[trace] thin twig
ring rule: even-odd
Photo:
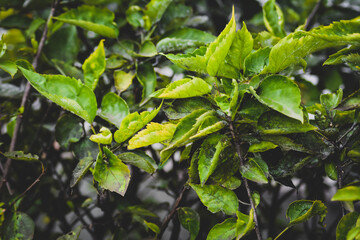
[[[23,192],[14,199],[11,204],[10,207],[14,204],[29,191],[39,182],[40,182],[41,177],[45,174],[45,169],[43,164],[40,160],[41,168],[41,173],[29,187]]]
[[[188,189],[188,188],[184,186],[177,199],[176,199],[171,211],[169,213],[165,218],[161,226],[160,232],[157,236],[157,239],[160,240],[162,236],[170,221],[173,217],[176,212],[177,208],[179,207],[180,203],[184,196],[185,191]]]
[[[257,237],[258,240],[262,240],[261,232],[260,232],[258,220],[256,212],[256,209],[255,204],[251,195],[251,191],[247,180],[246,178],[242,178],[243,181],[246,189],[247,195],[248,195],[251,207],[253,209],[254,215],[255,230]],[[234,128],[233,123],[230,117],[227,118],[227,119],[229,126],[232,138],[233,138],[234,143],[237,154],[240,160],[240,166],[244,166],[244,160],[243,156],[237,136],[236,136]]]
[[[320,9],[322,2],[322,0],[318,0],[317,4],[315,6],[312,11],[309,15],[307,19],[304,27],[307,32],[312,25],[314,20],[314,19],[316,15]]]
[[[43,48],[44,47],[50,21],[54,14],[57,6],[58,5],[60,0],[54,0],[50,13],[43,31],[41,39],[39,43],[36,55],[33,60],[32,64],[35,70],[37,68],[39,59],[42,52]],[[22,120],[22,115],[18,115],[16,119],[16,122],[14,130],[9,149],[9,151],[13,151],[15,150],[18,134],[21,126]],[[11,165],[12,159],[8,158],[5,164],[3,175],[2,179],[0,183],[0,190],[2,189],[3,183],[6,183],[8,187],[9,194],[11,195],[13,194],[11,189],[6,179]],[[25,105],[27,101],[31,88],[31,86],[29,82],[27,82],[24,93],[22,99],[20,108],[25,108]]]

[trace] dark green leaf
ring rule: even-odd
[[[182,28],[171,33],[157,43],[156,47],[159,52],[166,52],[181,51],[190,48],[199,47],[203,45],[207,44],[215,40],[214,36],[208,33],[197,29],[187,28]]]
[[[83,134],[83,128],[80,119],[70,114],[65,114],[59,118],[56,125],[55,130],[55,137],[56,139],[63,148],[68,149],[71,143],[75,143],[79,141]]]
[[[198,166],[200,181],[201,185],[204,186],[204,185],[210,176],[215,170],[219,163],[220,159],[219,159],[221,151],[225,148],[226,145],[225,140],[222,135],[218,134],[214,134],[206,138],[204,142],[202,143],[199,155],[199,159]]]
[[[350,230],[355,226],[358,219],[359,219],[360,215],[358,212],[351,212],[342,217],[337,226],[336,231],[336,240],[347,240],[347,236]]]
[[[149,174],[153,174],[156,170],[157,166],[156,162],[150,157],[148,155],[141,151],[134,151],[132,152],[128,152],[119,154],[117,157],[124,162],[135,166],[149,173]]]
[[[59,240],[78,240],[78,239],[80,235],[81,229],[82,231],[82,227],[81,225],[79,226],[74,230],[56,239]]]
[[[4,230],[3,235],[4,239],[14,239],[29,240],[33,239],[35,230],[35,225],[33,221],[27,214],[21,212],[17,212],[13,214],[12,215],[11,219],[9,222],[5,222],[6,226],[4,226]]]
[[[173,1],[171,0],[151,0],[146,6],[144,10],[144,14],[150,19],[151,25],[159,21],[170,3]],[[145,28],[148,30],[149,30],[151,26],[148,26],[148,28],[145,24]]]
[[[169,104],[169,107],[163,109],[163,110],[168,118],[174,120],[182,118],[186,116],[196,110],[201,109],[211,110],[213,108],[212,107],[209,101],[204,98],[196,97],[188,99],[180,99],[176,100]]]
[[[49,59],[54,59],[61,60],[67,63],[71,64],[75,62],[78,54],[80,50],[81,44],[77,34],[77,30],[75,26],[66,26],[61,28],[53,34],[50,37],[45,46],[44,52]]]
[[[182,207],[177,209],[179,220],[182,226],[190,232],[190,240],[195,240],[197,236],[200,229],[200,218],[198,213],[192,209],[188,207]]]
[[[26,154],[22,151],[11,151],[9,152],[1,153],[4,157],[16,160],[27,161],[39,161],[39,157],[30,153]]]
[[[327,213],[327,209],[325,205],[320,201],[318,200],[314,201],[306,200],[297,200],[299,201],[292,202],[289,206],[286,214],[290,221],[288,226],[292,226],[299,223],[306,221],[312,217],[318,215],[320,218],[319,222],[322,223]]]
[[[281,114],[277,112],[272,111],[268,111],[261,115],[258,121],[258,126],[257,126],[261,133],[266,134],[281,134],[298,133],[311,131],[317,129],[316,127],[306,122],[305,123],[301,123],[300,121],[290,118]]]
[[[268,173],[268,168],[266,163],[261,159],[253,158],[249,158],[248,162],[244,163],[246,164],[240,167],[240,172],[243,177],[255,182],[262,183],[268,183],[268,180],[266,176]]]
[[[114,13],[106,8],[98,8],[94,6],[83,5],[75,9],[72,9],[54,18],[59,21],[75,25],[94,32],[100,35],[111,38],[115,38],[118,36],[119,32],[114,22]]]
[[[142,96],[142,103],[146,102],[154,91],[156,86],[156,75],[153,67],[151,63],[147,62],[148,63],[139,64],[137,70],[136,75],[138,80],[143,87]]]
[[[102,118],[118,127],[119,127],[122,121],[129,113],[129,109],[127,103],[119,96],[114,93],[110,92],[103,97],[101,105],[101,111],[99,115]]]
[[[237,197],[233,191],[214,185],[205,185],[202,187],[196,184],[189,184],[195,190],[201,201],[208,209],[210,212],[215,213],[221,211],[228,215],[235,214],[238,208],[239,203]]]
[[[356,109],[360,108],[360,90],[357,90],[357,91],[353,93],[343,100],[336,108],[338,110],[345,111],[349,110]]]

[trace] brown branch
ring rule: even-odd
[[[18,200],[22,197],[29,191],[39,182],[40,182],[41,177],[45,174],[45,171],[43,163],[40,160],[42,171],[41,169],[41,173],[29,187],[23,192],[14,199],[11,204],[10,207],[14,204],[15,204],[17,200]]]
[[[165,218],[161,226],[160,232],[157,236],[157,239],[160,240],[171,219],[172,219],[175,214],[178,207],[179,207],[180,203],[182,200],[184,196],[185,191],[189,188],[185,186],[184,186],[182,190],[177,198],[178,199],[176,199],[171,211],[169,213]]]
[[[322,4],[322,0],[318,0],[318,1],[312,11],[309,15],[306,21],[304,28],[307,32],[313,24],[314,19],[316,15],[319,11]]]
[[[54,0],[50,13],[43,31],[41,39],[38,46],[37,52],[33,60],[32,64],[35,70],[37,68],[39,59],[46,41],[47,34],[50,21],[54,14],[57,6],[59,4],[60,0]],[[22,115],[18,115],[16,119],[16,122],[14,130],[9,149],[9,151],[14,151],[16,146],[17,139],[20,129],[22,121]],[[11,165],[12,159],[8,158],[5,164],[3,175],[2,179],[0,183],[0,190],[1,190],[4,183],[6,183],[8,190],[10,195],[12,195],[12,191],[7,181],[7,177]],[[31,86],[29,82],[27,82],[24,93],[22,99],[20,108],[24,108],[31,90]]]
[[[258,220],[256,212],[256,209],[254,201],[251,195],[251,191],[247,180],[246,178],[242,177],[250,203],[252,210],[253,208],[254,216],[255,229],[256,235],[258,240],[262,240],[261,232],[260,232]],[[240,144],[238,139],[235,133],[235,129],[234,128],[233,123],[230,117],[227,118],[231,134],[234,144],[237,154],[240,160],[240,167],[243,166],[244,166],[244,156],[240,147]]]

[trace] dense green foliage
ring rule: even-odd
[[[359,82],[360,60],[360,10],[355,0],[315,1],[249,1],[123,0],[82,0],[44,1],[0,0],[0,126],[1,191],[0,204],[0,239],[259,239],[317,239],[360,240],[360,134],[359,115],[360,103]]]

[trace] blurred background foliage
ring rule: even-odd
[[[83,225],[79,239],[152,239],[155,235],[149,222],[160,225],[186,180],[187,162],[179,162],[180,156],[174,157],[168,165],[151,175],[132,167],[132,177],[128,191],[124,197],[99,189],[87,174],[74,188],[70,187],[72,172],[85,152],[92,158],[96,158],[96,144],[88,140],[91,126],[83,123],[78,117],[69,114],[32,90],[23,113],[19,108],[26,83],[20,72],[10,76],[11,69],[7,71],[0,70],[0,152],[6,152],[9,148],[16,116],[22,114],[22,126],[15,149],[37,154],[42,161],[46,170],[40,181],[11,206],[19,212],[24,213],[23,224],[35,224],[34,239],[54,239],[73,230],[76,235],[81,229],[75,226]],[[175,79],[181,78],[187,73],[171,63],[164,57],[142,48],[148,39],[155,45],[162,39],[180,29],[191,27],[205,31],[215,36],[219,34],[231,17],[231,8],[235,7],[237,26],[245,21],[250,32],[257,33],[266,30],[263,21],[261,0],[197,0],[172,0],[160,20],[154,25],[146,25],[138,10],[144,8],[149,1],[142,0],[62,0],[55,12],[55,16],[84,4],[107,8],[115,14],[115,21],[119,34],[116,39],[107,38],[104,43],[107,57],[106,70],[100,78],[95,92],[99,107],[102,97],[108,92],[117,90],[128,104],[131,112],[149,109],[160,106],[158,100],[143,102],[141,76],[152,78],[156,72],[156,89],[162,88]],[[3,59],[14,61],[21,59],[33,61],[52,4],[52,0],[0,0],[0,33],[8,47]],[[76,26],[52,21],[49,26],[48,37],[36,71],[43,73],[65,75],[83,79],[81,65],[102,39],[100,35]],[[296,191],[291,182],[283,182],[284,185],[271,184],[251,186],[263,196],[259,217],[267,236],[275,236],[286,224],[284,209],[291,200],[303,198],[324,200],[335,191],[324,179],[324,170],[309,167],[301,170],[295,178]],[[337,49],[319,51],[306,58],[307,68],[305,73],[300,70],[292,73],[302,91],[302,102],[306,107],[317,103],[321,93],[336,91],[339,87],[343,89],[345,97],[359,88],[359,75],[350,63],[333,66],[321,66],[328,56],[335,53]],[[352,19],[360,15],[360,0],[328,0],[324,1],[308,0],[277,0],[285,16],[285,31],[291,32],[304,23],[314,10],[318,8],[311,22],[311,27],[328,24],[341,19]],[[0,199],[6,206],[41,174],[41,167],[38,163],[13,161],[8,179],[13,195],[4,186],[1,190]],[[326,231],[317,227],[314,220],[287,233],[286,239],[335,239],[335,226],[341,216],[336,214],[328,219]],[[210,214],[193,193],[188,193],[182,205],[195,208],[201,217],[199,239],[205,239],[211,227],[225,218],[224,213]],[[180,226],[178,218],[174,218],[163,239],[188,239],[188,232]],[[116,85],[116,71],[124,71],[129,74],[129,87]],[[255,33],[254,38],[261,44],[272,44],[273,39]],[[95,130],[103,126],[114,129],[112,125],[96,116]],[[268,159],[276,158],[283,153],[276,149],[265,152]],[[156,157],[157,145],[145,149]],[[165,119],[164,112],[160,112],[155,120],[159,123]],[[246,192],[238,190],[239,199],[246,199]],[[360,169],[353,169],[351,174],[359,173]],[[246,239],[254,239],[254,235],[249,235]],[[2,164],[6,159],[0,155]],[[184,51],[192,51],[191,47]]]

